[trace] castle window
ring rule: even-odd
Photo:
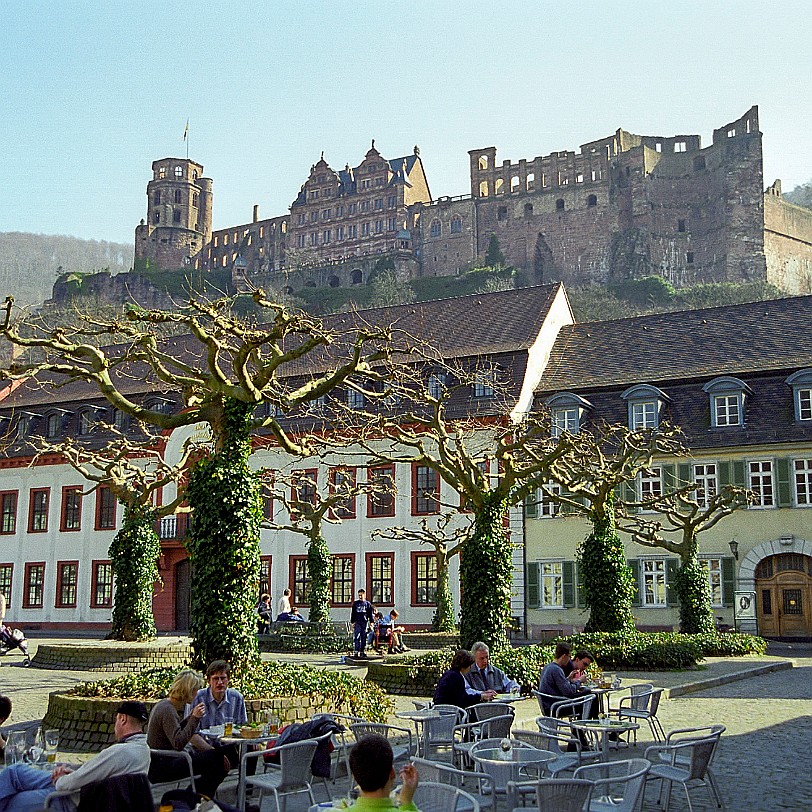
[[[321,220],[325,220],[329,219],[330,215],[330,209],[325,209],[321,211]]]
[[[287,225],[286,221],[283,221],[280,225],[280,232],[282,235],[286,234],[287,229]],[[284,243],[281,244],[284,245]]]
[[[442,234],[442,225],[440,219],[435,219],[431,222],[430,229],[430,233],[431,237],[440,237]]]
[[[364,190],[371,188],[372,183],[371,179],[367,178],[361,181],[361,188]]]
[[[315,210],[310,213],[310,221],[315,223],[318,219],[318,214]]]
[[[567,174],[559,171],[558,180],[558,185],[567,185],[569,181],[569,178]]]
[[[375,180],[375,186],[383,186],[384,182],[384,178],[382,177],[377,177]]]
[[[532,217],[534,209],[532,203],[527,203],[524,207],[524,217]]]
[[[687,148],[687,145],[685,141],[678,141],[674,143],[674,153],[686,152]]]
[[[679,219],[678,222],[678,232],[682,233],[686,231],[686,220],[684,219]]]
[[[497,212],[497,218],[500,222],[508,219],[508,211],[507,206],[499,206]]]
[[[535,177],[534,173],[528,173],[526,180],[526,190],[531,191],[535,190]]]
[[[565,209],[565,201],[562,199],[557,199],[556,202],[556,210],[559,211],[564,211]]]
[[[481,155],[478,162],[478,167],[480,171],[488,169],[488,155]]]
[[[582,173],[578,173],[576,176],[576,183],[583,183],[584,181],[584,177]]]
[[[331,242],[331,229],[327,229],[323,231],[322,238],[322,243],[327,244]]]
[[[176,178],[182,178],[183,176],[183,167],[177,164],[174,168],[174,174]]]
[[[602,170],[594,170],[594,168],[591,172],[591,179],[593,182],[602,180]]]
[[[462,222],[460,216],[454,216],[451,221],[450,230],[452,234],[457,234],[462,232]]]
[[[479,197],[488,197],[489,193],[488,181],[481,181],[479,185]]]
[[[383,232],[383,220],[380,219],[375,221],[375,234],[379,234]]]
[[[504,193],[504,180],[501,178],[497,178],[495,182],[495,194],[500,195]]]
[[[360,209],[363,213],[369,210],[369,201],[362,201],[360,205]]]
[[[193,180],[197,180],[199,176],[197,170],[193,170],[192,174],[192,178]]]
[[[223,245],[226,246],[229,244],[229,235],[230,234],[226,233],[223,236]]]
[[[178,204],[182,203],[182,194],[181,190],[175,190],[174,195],[174,201],[177,205]]]
[[[593,194],[592,194],[587,197],[587,207],[596,207],[597,205],[597,196]]]
[[[363,274],[361,269],[354,269],[351,273],[351,283],[355,285],[363,283]]]
[[[686,255],[686,263],[689,264],[693,264],[694,262],[694,252],[687,252]]]
[[[301,212],[298,216],[297,221],[298,225],[302,225],[306,223],[306,214]]]
[[[517,176],[512,176],[511,178],[510,189],[511,193],[519,191],[520,183],[520,178]]]
[[[161,166],[158,170],[158,179],[165,179],[167,171],[166,167]]]
[[[262,226],[260,226],[259,231],[259,239],[263,239],[264,235],[264,227]]]
[[[391,232],[396,230],[397,225],[397,221],[395,217],[389,217],[387,223],[387,230]],[[453,227],[453,222],[452,225]]]
[[[662,151],[662,143],[660,142],[656,142],[655,145],[655,151],[659,153],[663,152]]]
[[[159,224],[161,219],[160,213],[161,212],[156,210],[153,216],[153,220],[155,224]]]
[[[173,209],[173,223],[177,224],[181,222],[181,213],[179,209]]]
[[[397,196],[395,195],[390,195],[387,199],[387,204],[388,208],[395,208],[397,205]]]
[[[361,228],[361,232],[362,236],[369,236],[370,234],[370,222],[366,222],[362,224]]]
[[[331,276],[329,279],[328,283],[331,288],[336,288],[340,286],[340,281],[338,277],[336,276]]]
[[[693,162],[694,170],[698,171],[706,169],[706,162],[704,156],[696,156]]]
[[[374,209],[377,210],[382,210],[383,208],[383,199],[381,198],[377,198],[374,202]]]
[[[736,135],[736,128],[732,128],[727,131],[727,136],[728,138],[735,137]]]
[[[305,239],[306,241],[305,235],[302,234],[297,236],[297,247],[300,248],[304,248],[305,246]]]
[[[154,205],[157,205],[156,206],[161,204],[161,194],[160,190],[159,190],[155,192],[154,199]]]
[[[198,207],[199,198],[198,193],[193,193],[192,198],[192,206],[194,207]]]

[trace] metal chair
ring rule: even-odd
[[[186,769],[177,779],[158,781],[150,780],[154,802],[159,802],[164,792],[170,789],[179,788],[181,784],[188,782],[192,791],[196,791],[194,770],[190,753],[185,751],[154,749],[150,747],[150,754],[151,762],[162,759],[171,759],[178,762],[179,767],[185,762]]]
[[[567,721],[553,718],[540,716],[535,719],[538,727],[538,731],[514,729],[513,736],[518,739],[540,749],[551,751],[557,754],[557,758],[545,766],[546,771],[556,778],[560,773],[573,770],[585,763],[599,758],[601,753],[584,750],[582,743],[578,737],[573,735]]]
[[[592,782],[593,788],[588,808],[589,812],[639,812],[642,806],[646,780],[651,764],[647,759],[634,758],[620,761],[601,763],[583,766],[575,770],[574,778],[582,778]]]
[[[480,803],[475,797],[459,788],[446,783],[438,783],[421,780],[418,786],[413,799],[415,806],[422,812],[480,812]]]
[[[485,702],[471,706],[467,709],[468,721],[471,723],[480,722],[498,716],[502,716],[509,715],[515,718],[515,708],[510,704],[495,702]]]
[[[454,741],[452,745],[453,755],[453,762],[462,766],[467,762],[467,755],[474,744],[484,738],[499,739],[509,738],[514,716],[510,715],[494,716],[483,721],[466,723],[454,727]]]
[[[654,739],[658,742],[665,740],[665,733],[657,717],[657,713],[663,689],[662,687],[645,691],[639,691],[622,698],[619,705],[614,711],[620,720],[626,719],[637,720],[643,719],[647,720]],[[637,731],[634,729],[634,741],[637,742]]]
[[[662,812],[667,812],[670,805],[671,790],[674,783],[681,783],[685,789],[689,810],[693,809],[688,786],[699,784],[705,786],[711,800],[720,810],[725,808],[715,779],[709,768],[713,760],[721,735],[721,730],[708,735],[697,738],[683,740],[673,744],[662,744],[654,745],[646,749],[645,757],[653,761],[649,774],[649,780],[661,779],[660,804],[664,793],[666,797]],[[667,757],[668,761],[663,762],[663,755]]]
[[[424,723],[424,734],[425,752],[421,753],[425,757],[431,756],[433,750],[450,753],[453,761],[454,728],[459,725],[465,723],[468,715],[464,709],[453,705],[440,704],[432,706],[432,710],[440,714],[439,717],[426,719]]]
[[[502,762],[492,761],[477,761],[475,757],[478,751],[499,748],[504,740],[503,738],[487,738],[474,743],[469,751],[469,755],[476,764],[476,771],[485,775],[490,779],[490,785],[486,787],[482,794],[486,799],[490,794],[495,809],[498,798],[504,796],[509,800],[513,797],[507,791],[508,782],[516,782],[514,772],[517,766],[511,761]],[[538,750],[530,745],[515,738],[509,739],[512,748]],[[527,765],[526,770],[533,772],[532,777],[537,778],[537,771],[534,765]]]
[[[312,777],[311,762],[320,742],[314,739],[307,739],[301,741],[279,746],[270,751],[262,750],[246,752],[241,758],[238,791],[238,807],[241,812],[245,812],[247,790],[255,786],[259,791],[259,803],[261,807],[263,793],[269,791],[273,793],[276,804],[277,812],[282,812],[286,807],[286,796],[307,792],[311,805],[316,804],[310,781]],[[247,776],[247,765],[249,760],[262,757],[272,751],[280,756],[280,765],[270,765],[271,771]],[[279,805],[282,798],[283,804]]]
[[[533,690],[533,695],[537,698],[542,716],[560,718],[566,716],[587,719],[590,715],[592,704],[595,700],[595,696],[591,694],[568,698],[546,694]]]
[[[536,794],[536,805],[535,809],[539,812],[549,812],[553,810],[557,812],[584,812],[594,785],[591,781],[582,779],[545,779],[535,782],[508,782],[508,793],[515,797],[528,796],[533,789]],[[526,810],[534,810],[533,806],[527,806]]]
[[[376,734],[388,739],[392,745],[394,760],[407,759],[415,754],[414,741],[412,731],[408,728],[380,723],[364,721],[350,724],[350,729],[357,741],[367,735]],[[392,738],[401,738],[404,734],[407,738],[407,744],[393,743]]]

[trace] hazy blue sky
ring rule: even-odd
[[[322,150],[333,167],[359,163],[373,138],[385,158],[409,154],[418,143],[434,196],[469,192],[467,150],[495,144],[498,160],[532,158],[606,136],[619,127],[646,135],[700,134],[707,145],[713,129],[742,115],[753,104],[759,104],[765,156],[765,184],[782,177],[785,191],[812,178],[810,6],[805,2],[722,2],[686,0],[582,3],[546,2],[334,2],[154,1],[90,3],[68,0],[28,3],[6,0],[0,24],[0,231],[21,230],[127,242],[146,211],[145,189],[153,159],[186,154],[182,136],[187,117],[190,121],[190,154],[214,180],[214,228],[250,221],[252,204],[260,203],[260,217],[284,214]]]

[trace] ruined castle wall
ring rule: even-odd
[[[767,281],[792,294],[812,294],[812,211],[789,203],[775,195],[767,194],[764,198],[764,217],[765,223],[764,242],[767,270]]]
[[[469,270],[477,253],[476,244],[476,215],[472,198],[466,196],[458,198],[440,198],[431,204],[418,207],[415,218],[416,224],[414,238],[419,245],[420,269],[419,276],[445,276],[454,275]]]

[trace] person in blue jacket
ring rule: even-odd
[[[466,650],[458,650],[453,658],[449,669],[441,676],[435,691],[433,699],[435,704],[450,704],[465,708],[483,701],[488,701],[492,700],[496,692],[492,690],[479,691],[472,688],[466,683],[465,675],[470,669],[474,662],[472,655]]]
[[[353,625],[353,631],[354,655],[359,658],[364,659],[368,658],[365,652],[367,640],[367,631],[369,624],[373,622],[374,618],[374,609],[371,603],[365,599],[365,589],[358,589],[358,599],[353,602],[351,612],[351,622]]]

